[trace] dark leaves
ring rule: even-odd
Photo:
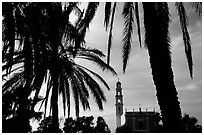
[[[106,29],[106,32],[109,25],[109,23],[111,12],[111,2],[106,2],[105,5],[105,14],[104,25]]]
[[[126,2],[124,5],[124,6],[122,14],[125,20],[123,33],[124,37],[123,38],[123,50],[122,48],[123,56],[123,72],[125,72],[126,67],[128,59],[129,59],[129,55],[131,50],[132,37],[133,29],[134,18],[133,20],[133,12],[134,6],[133,8],[133,3],[129,2]]]
[[[202,2],[193,2],[192,6],[195,7],[195,11],[199,13],[200,16],[202,13]]]
[[[108,48],[107,61],[108,66],[109,65],[110,59],[110,50],[112,46],[112,33],[114,18],[116,6],[116,2],[115,2],[113,7],[111,21],[109,34],[108,43]]]
[[[134,4],[135,6],[134,11],[135,9],[135,14],[137,23],[138,35],[139,42],[140,44],[140,48],[141,46],[141,37],[140,26],[140,22],[139,18],[140,20],[138,6],[138,2],[135,2]]]
[[[182,2],[178,2],[177,4],[176,2],[176,6],[178,10],[178,14],[180,19],[180,23],[183,35],[183,39],[185,48],[185,53],[187,58],[189,70],[190,72],[190,77],[193,78],[193,63],[191,49],[191,45],[190,38],[187,27],[188,23],[187,21],[188,19],[185,9]]]

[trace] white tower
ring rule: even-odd
[[[116,107],[116,126],[119,127],[121,126],[121,116],[123,113],[123,98],[121,84],[119,81],[116,83],[116,97],[115,95],[116,99],[116,105],[115,103]]]

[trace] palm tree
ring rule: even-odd
[[[108,84],[96,73],[84,67],[79,65],[74,62],[74,58],[82,58],[98,64],[101,69],[109,71],[116,75],[116,72],[100,58],[105,56],[102,52],[96,49],[85,48],[85,43],[84,38],[90,23],[94,16],[99,3],[89,3],[84,15],[77,6],[77,3],[70,3],[66,4],[56,3],[3,3],[3,64],[3,71],[6,71],[5,76],[11,74],[9,81],[6,82],[3,87],[3,96],[16,90],[18,87],[23,86],[22,100],[25,103],[18,106],[20,111],[19,117],[24,119],[25,123],[30,119],[22,114],[28,110],[28,98],[34,91],[33,103],[31,108],[33,109],[38,101],[37,98],[41,90],[43,83],[47,82],[46,94],[42,104],[45,103],[45,116],[46,112],[49,95],[51,95],[50,111],[52,115],[52,128],[53,132],[59,132],[58,111],[58,100],[59,94],[61,94],[65,114],[66,106],[68,107],[68,116],[70,109],[70,90],[74,91],[73,92],[75,103],[76,115],[78,118],[79,112],[79,101],[81,102],[84,109],[90,108],[88,100],[89,96],[88,88],[90,90],[98,105],[101,111],[103,108],[103,101],[106,101],[105,96],[100,86],[92,77],[93,75],[100,81],[109,89]],[[77,12],[78,18],[74,25],[69,22],[69,15],[73,10]]]
[[[145,40],[145,44],[148,50],[150,59],[150,63],[152,71],[153,80],[156,87],[156,93],[161,112],[163,124],[166,132],[184,132],[184,128],[182,124],[181,117],[181,111],[180,104],[178,100],[178,96],[174,82],[174,78],[173,73],[171,66],[171,53],[170,49],[169,24],[170,19],[169,16],[169,11],[168,4],[163,2],[158,3],[154,2],[149,3],[144,1],[143,6],[144,18]],[[125,2],[124,5],[122,14],[125,20],[123,35],[124,33],[123,42],[123,50],[122,48],[123,56],[123,71],[125,72],[131,49],[133,29],[134,17],[135,16],[137,25],[139,42],[141,47],[141,39],[139,18],[138,2]],[[185,9],[183,3],[180,2],[175,4],[178,10],[178,13],[180,18],[180,22],[183,34],[183,38],[185,47],[185,51],[188,62],[189,69],[191,78],[193,78],[193,65],[191,52],[190,37],[188,33],[187,24],[187,17]],[[107,62],[109,65],[110,55],[110,50],[112,42],[112,35],[113,23],[116,5],[118,3],[114,3],[113,7],[109,1],[105,5],[105,17],[104,22],[106,29],[110,24],[110,29],[108,43],[108,51]],[[195,6],[200,14],[202,10],[202,3],[194,3],[194,8]],[[111,18],[111,24],[108,23]],[[109,16],[112,14],[112,17]]]

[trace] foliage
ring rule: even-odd
[[[110,133],[111,132],[108,126],[102,116],[101,118],[100,115],[97,119],[97,124],[94,129],[94,132],[97,133]]]
[[[22,119],[20,113],[22,113],[19,109],[24,100],[21,99],[21,95],[23,91],[21,86],[17,90],[12,93],[8,93],[3,96],[2,103],[2,132],[13,132],[11,133],[20,132],[31,132],[32,129],[30,124],[28,120]],[[32,99],[28,99],[28,110],[24,111],[23,114],[25,116],[34,121],[35,120],[40,120],[42,116],[42,112],[35,112],[31,107],[33,103],[33,101]],[[40,96],[37,101],[41,101],[42,100]],[[25,123],[27,124],[22,124]]]
[[[41,121],[41,124],[40,122],[38,129],[37,127],[37,131],[34,132],[39,133],[52,133],[52,129],[51,126],[52,122],[52,118],[53,117],[49,116],[47,117]],[[59,129],[58,133],[59,133],[63,132]]]
[[[188,134],[189,133],[202,133],[202,126],[198,124],[198,122],[197,118],[193,117],[191,117],[187,114],[184,114],[184,116],[182,118],[183,123]]]
[[[97,122],[95,127],[93,122],[94,118],[95,117],[91,116],[87,117],[83,116],[84,117],[80,117],[77,119],[73,120],[73,118],[68,118],[65,120],[64,127],[63,129],[65,133],[110,133],[110,130],[108,126],[103,118],[103,117],[98,116],[100,117],[97,118]]]
[[[31,132],[32,130],[32,128],[30,124],[29,123],[28,121],[26,124],[22,125],[21,122],[22,120],[17,117],[11,117],[13,118],[6,119],[2,119],[2,133],[16,133],[27,132]],[[24,129],[23,131],[21,130]]]
[[[71,118],[67,118],[64,124],[64,128],[63,128],[65,133],[92,133],[93,131],[93,118],[94,120],[93,116],[86,117],[84,116],[82,117],[80,117],[75,120],[74,120]]]
[[[187,114],[184,114],[182,118],[182,122],[185,128],[185,132],[190,133],[202,133],[202,127],[199,123],[198,125],[198,121],[197,118],[196,118],[192,116],[191,117]],[[163,125],[160,125],[158,124],[156,132],[158,133],[162,133],[166,132]]]
[[[19,104],[20,117],[28,122],[29,117],[22,114],[31,108],[33,109],[38,102],[39,93],[41,93],[41,89],[45,82],[47,84],[45,96],[42,100],[41,106],[44,105],[44,115],[46,116],[47,112],[48,102],[50,102],[50,107],[49,107],[52,117],[52,128],[56,128],[57,133],[59,124],[58,115],[58,97],[62,95],[62,100],[64,112],[68,112],[68,117],[70,110],[70,93],[73,93],[75,104],[76,115],[78,118],[79,112],[79,103],[81,102],[84,110],[90,108],[88,100],[89,96],[89,89],[101,111],[103,108],[103,104],[106,100],[104,93],[97,81],[94,78],[100,81],[108,89],[110,89],[105,80],[96,73],[87,68],[75,63],[76,58],[84,59],[92,62],[98,65],[103,70],[109,71],[116,75],[116,72],[100,58],[106,57],[102,52],[96,49],[86,48],[85,43],[85,38],[86,32],[94,16],[99,4],[92,2],[88,4],[85,14],[78,8],[77,3],[70,2],[63,5],[62,3],[43,3],[29,2],[19,3],[5,2],[2,4],[3,8],[2,12],[3,18],[3,48],[2,52],[3,73],[4,73],[3,77],[7,77],[3,86],[3,96],[10,95],[15,92],[18,88],[23,87],[20,95],[23,104]],[[76,23],[72,24],[69,19],[69,15],[76,11],[78,16]],[[29,104],[27,99],[31,96],[31,92],[35,94],[32,98],[33,103]],[[14,106],[16,107],[17,103],[13,99]],[[16,109],[12,108],[13,112]]]

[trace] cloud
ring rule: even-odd
[[[200,81],[193,83],[185,85],[186,86],[177,87],[178,91],[179,90],[187,91],[188,90],[192,91],[193,89],[193,91],[198,90],[200,84],[201,86],[202,82]]]

